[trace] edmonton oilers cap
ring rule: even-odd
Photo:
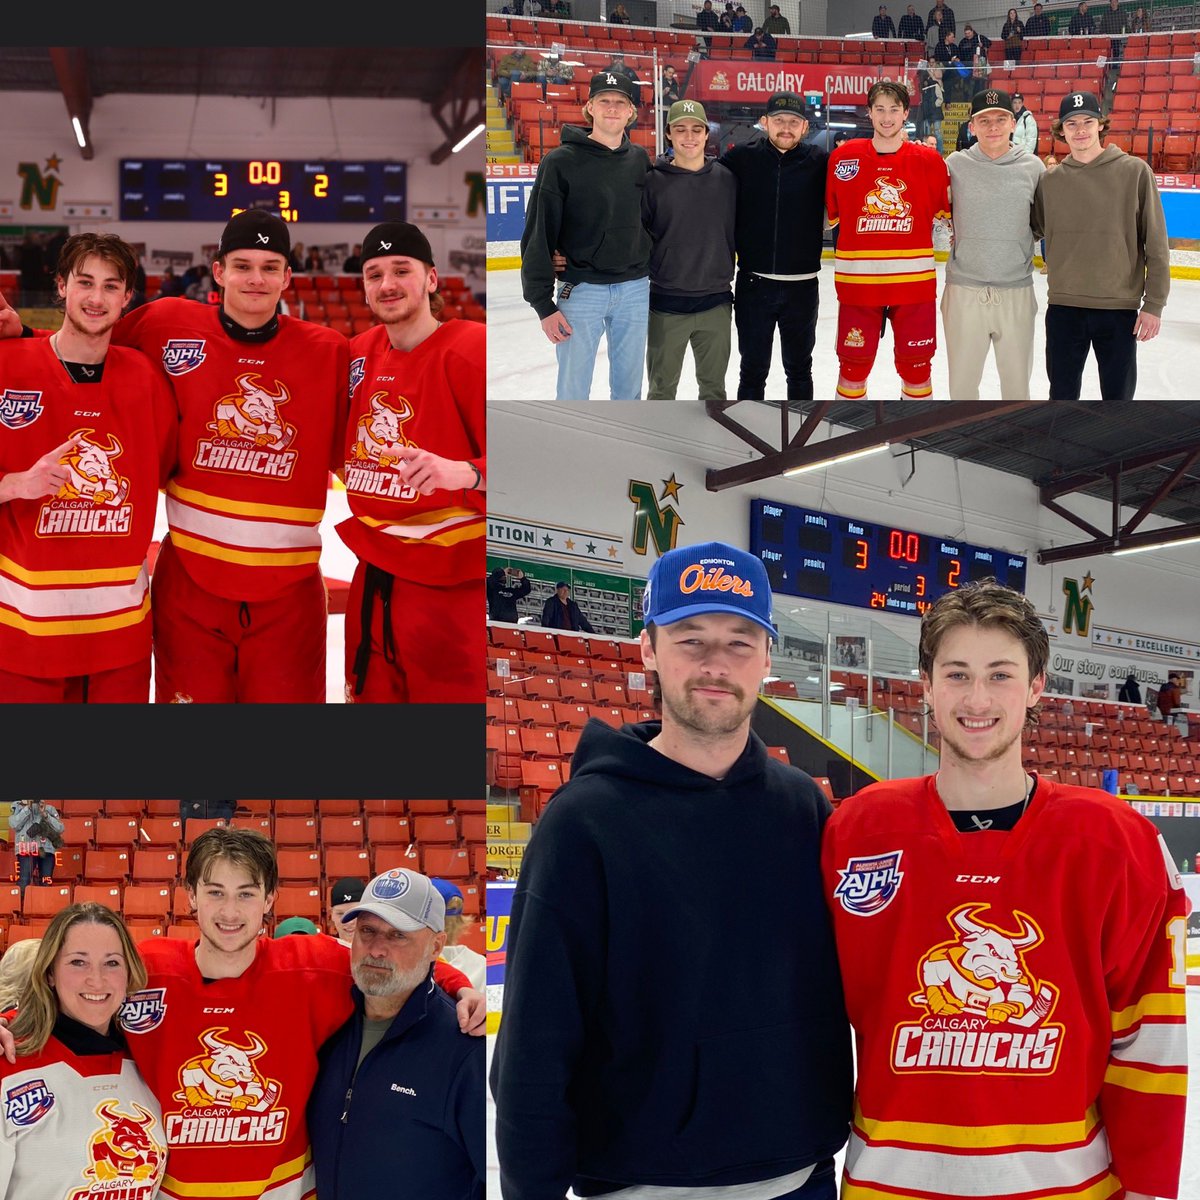
[[[287,257],[290,251],[290,237],[287,225],[279,216],[260,209],[247,209],[232,216],[224,228],[217,253],[218,258],[238,249],[251,249],[271,251]]]
[[[405,868],[394,868],[378,875],[367,885],[360,902],[343,916],[343,923],[367,913],[376,916],[401,931],[413,932],[425,927],[440,933],[444,931],[445,901],[428,877]]]
[[[745,617],[766,629],[773,638],[779,635],[771,620],[772,595],[764,564],[754,555],[724,542],[710,542],[669,550],[652,566],[643,596],[643,619],[645,624],[664,626],[688,617],[708,613],[728,613]]]

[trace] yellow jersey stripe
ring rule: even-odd
[[[853,1124],[871,1142],[899,1142],[931,1147],[962,1149],[993,1149],[998,1146],[1059,1146],[1082,1143],[1088,1138],[1099,1122],[1098,1112],[1091,1107],[1082,1120],[1040,1124],[1008,1124],[981,1126],[960,1126],[921,1122],[873,1120],[856,1113]]]
[[[1036,1196],[1036,1200],[1107,1200],[1122,1188],[1121,1181],[1110,1172],[1103,1179],[1092,1185],[1081,1189],[1049,1193],[1041,1191],[1031,1192],[1024,1191],[1004,1192],[998,1191],[993,1194],[993,1200],[998,1197],[1011,1197]],[[876,1185],[856,1184],[846,1177],[841,1194],[841,1200],[900,1200],[907,1197],[919,1197],[925,1200],[929,1193],[887,1188]]]
[[[0,623],[33,636],[66,636],[98,633],[135,626],[148,617],[150,608],[150,601],[148,593],[137,609],[102,617],[52,619],[33,621],[18,613],[0,607]]]
[[[311,1162],[311,1148],[307,1148],[303,1155],[277,1166],[266,1180],[251,1180],[227,1183],[184,1183],[169,1175],[164,1176],[162,1188],[165,1194],[169,1187],[171,1195],[183,1197],[220,1197],[224,1198],[245,1197],[259,1197],[270,1187],[286,1180],[299,1177]]]
[[[4,556],[0,556],[0,571],[30,586],[66,586],[107,583],[126,583],[135,581],[142,568],[142,563],[135,566],[106,568],[91,568],[75,570],[33,571]]]
[[[171,532],[171,541],[179,549],[222,561],[252,566],[295,566],[317,563],[320,557],[320,548],[290,552],[274,552],[239,550],[210,543],[176,531]]]
[[[1150,1016],[1171,1016],[1186,1017],[1186,997],[1182,990],[1174,993],[1150,993],[1143,996],[1135,1005],[1112,1013],[1112,1029],[1114,1033],[1127,1029],[1144,1018]]]
[[[321,521],[324,510],[244,502],[212,496],[193,489],[182,488],[173,481],[167,485],[166,493],[180,502],[219,512],[254,518],[293,521],[315,524]]]
[[[896,259],[930,257],[935,252],[932,244],[927,247],[911,249],[888,249],[885,256],[889,259]],[[858,251],[841,250],[835,251],[835,259],[864,259],[879,258],[882,253],[879,249]]]
[[[1105,1083],[1148,1094],[1185,1096],[1187,1092],[1187,1077],[1186,1070],[1155,1072],[1110,1063],[1106,1070],[1104,1078]]]
[[[909,274],[897,274],[881,275],[870,277],[835,272],[834,278],[836,283],[848,283],[869,285],[912,282],[931,280],[936,279],[936,271],[931,271]]]

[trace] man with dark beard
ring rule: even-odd
[[[669,551],[652,567],[643,598],[642,657],[661,701],[662,719],[613,729],[595,719],[586,726],[573,759],[571,779],[555,794],[535,827],[515,890],[507,946],[504,1005],[492,1068],[501,1192],[505,1200],[561,1200],[571,1186],[578,1195],[719,1196],[736,1191],[783,1200],[834,1200],[833,1157],[848,1137],[850,1056],[837,967],[818,875],[819,841],[831,807],[809,776],[770,757],[750,726],[759,687],[770,668],[771,592],[762,560],[733,546],[712,542]],[[768,961],[750,933],[767,913],[787,935],[773,941]],[[673,936],[657,936],[646,919],[666,901],[678,919]]]
[[[377,1191],[390,1192],[401,1177],[409,1194],[428,1200],[483,1200],[485,1171],[484,1086],[485,1043],[460,1031],[452,1000],[433,982],[432,967],[445,944],[445,900],[427,876],[398,867],[376,876],[342,920],[355,923],[350,955],[355,1013],[321,1050],[319,1071],[308,1110],[318,1194],[325,1200],[347,1200]]]

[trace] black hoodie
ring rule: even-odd
[[[521,246],[521,277],[524,297],[542,320],[558,310],[554,300],[555,273],[551,256],[558,250],[568,259],[560,278],[565,282],[612,284],[647,277],[652,242],[641,221],[642,191],[651,162],[645,151],[625,138],[615,151],[589,137],[588,129],[564,125],[561,144],[542,159],[530,196]]]
[[[589,721],[572,761],[571,779],[551,799],[533,831],[516,888],[507,942],[503,1009],[491,1072],[502,1193],[506,1200],[561,1200],[570,1184],[583,1197],[634,1184],[716,1187],[776,1178],[833,1156],[847,1140],[852,1078],[849,1032],[819,869],[819,841],[830,807],[809,776],[770,757],[756,735],[721,781],[669,759],[648,744],[661,728],[657,721],[615,729]]]

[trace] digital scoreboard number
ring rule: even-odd
[[[407,171],[405,163],[379,161],[239,159],[120,159],[120,220],[209,221],[222,224],[238,211],[256,208],[280,214],[285,221],[377,223],[386,220],[407,220]]]
[[[1019,591],[1025,590],[1027,558],[1001,549],[976,546],[964,542],[754,498],[751,509],[750,551],[763,560],[774,592],[883,611],[921,615],[943,594],[967,583],[991,577]]]

